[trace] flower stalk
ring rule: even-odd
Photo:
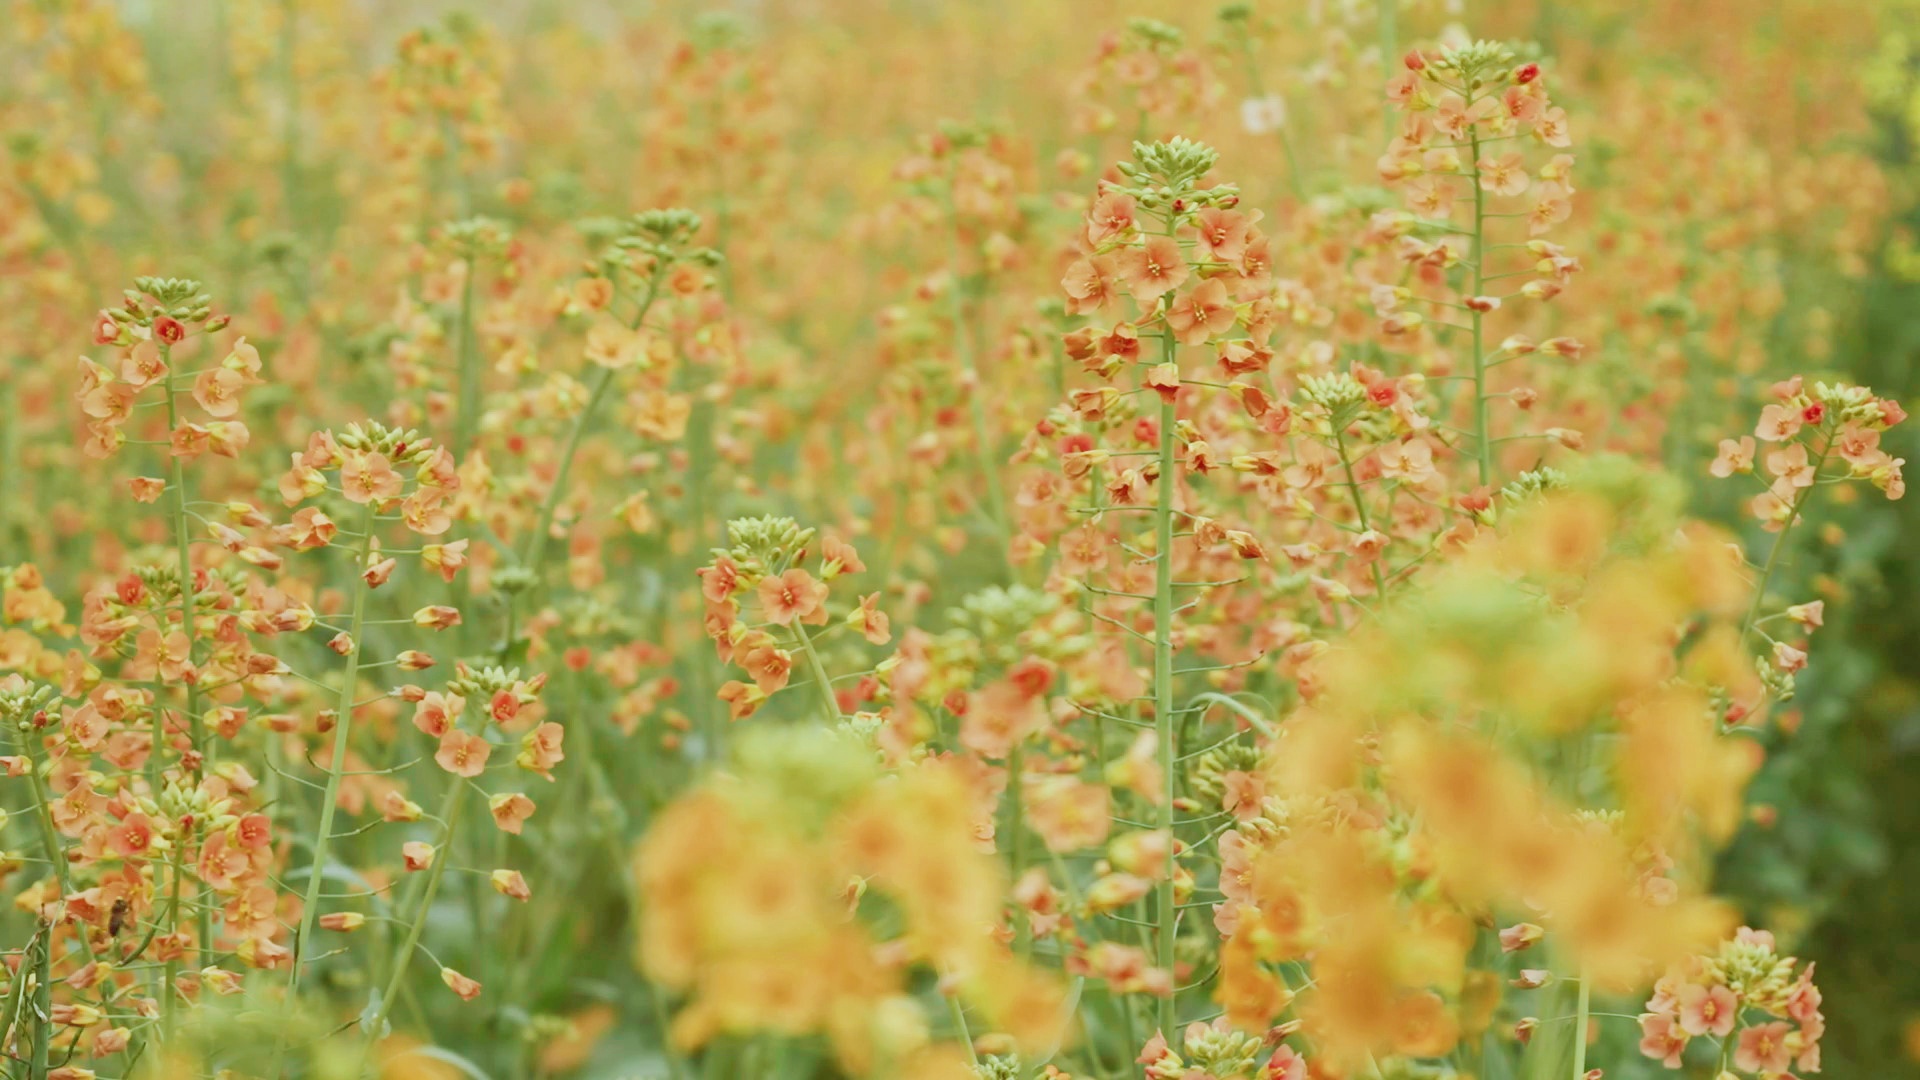
[[[443,826],[441,840],[434,853],[433,861],[416,891],[417,899],[402,944],[391,960],[392,971],[371,1020],[365,1025],[365,1040],[361,1054],[362,1067],[381,1037],[394,1002],[403,988],[412,958],[417,948],[445,869],[452,856],[452,849],[464,803],[465,782],[454,777],[443,799],[438,817]]]
[[[362,514],[359,532],[361,540],[352,569],[355,577],[349,632],[351,642],[339,689],[333,744],[296,945],[297,954],[289,982],[289,1000],[295,999],[313,933],[341,783],[349,747],[354,698],[363,648],[362,637],[367,597],[370,590],[362,575],[372,555],[376,503],[369,499]]]
[[[1157,498],[1154,514],[1155,529],[1154,660],[1154,692],[1157,751],[1165,789],[1160,792],[1158,826],[1168,839],[1164,875],[1156,886],[1157,964],[1163,970],[1174,971],[1177,922],[1175,887],[1174,803],[1178,768],[1174,711],[1173,638],[1174,591],[1172,558],[1174,523],[1174,495],[1177,484],[1176,433],[1177,415],[1174,399],[1163,395],[1159,409]],[[1170,993],[1159,1000],[1159,1029],[1163,1034],[1175,1031],[1175,999]],[[1162,336],[1163,364],[1177,364],[1177,344],[1170,330]]]

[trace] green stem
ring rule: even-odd
[[[11,371],[0,370],[0,490],[18,493],[19,489],[12,478],[16,475],[25,475],[18,465],[18,423],[15,419]],[[17,536],[15,505],[21,499],[17,497],[0,500],[0,566],[13,561],[9,551]],[[31,557],[24,547],[18,557],[23,560]],[[24,540],[24,534],[17,537]]]
[[[964,1007],[958,994],[954,993],[947,997],[950,1015],[955,1025],[958,1036],[965,1049],[971,1064],[978,1066],[980,1061],[965,1015]]]
[[[289,980],[287,1000],[297,1002],[297,989],[311,943],[341,783],[348,753],[353,705],[362,650],[362,634],[368,590],[362,575],[372,551],[376,513],[374,502],[370,500],[365,505],[360,526],[361,544],[351,571],[355,581],[349,636],[352,640],[340,686],[332,752],[296,945],[296,958]]]
[[[986,410],[986,396],[977,365],[977,345],[968,313],[962,275],[958,212],[949,185],[946,195],[950,229],[953,279],[950,288],[950,304],[956,353],[967,388],[970,416],[978,464],[986,491],[987,516],[999,542],[1003,561],[1010,556],[1011,528],[1006,516],[1007,506],[994,454]]]
[[[1356,511],[1358,522],[1363,530],[1371,531],[1369,517],[1344,440],[1344,431],[1336,424],[1333,431],[1337,449]],[[1377,556],[1370,563],[1377,596],[1384,598],[1386,585],[1383,573],[1380,567],[1380,560]]]
[[[713,381],[705,375],[702,365],[683,361],[683,389],[694,398],[686,434],[689,459],[686,495],[689,537],[686,561],[677,572],[681,581],[691,580],[694,570],[705,561],[709,538],[710,501],[708,489],[714,461],[713,433],[715,406],[704,390]],[[706,648],[697,648],[689,664],[687,705],[703,738],[706,761],[720,758],[729,721],[715,706],[713,656]]]
[[[202,653],[196,627],[196,599],[190,547],[190,520],[187,509],[188,497],[183,463],[179,457],[170,457],[170,486],[172,493],[171,523],[175,543],[182,616],[182,629],[188,639],[189,661],[197,667]],[[185,709],[194,755],[192,775],[197,784],[203,777],[208,749],[204,723],[198,708],[196,684],[189,682],[185,688]],[[197,889],[200,966],[212,966],[216,961],[212,938],[212,905],[205,902],[207,889],[203,886]],[[179,420],[176,402],[175,372],[171,360],[171,346],[161,345],[161,356],[168,372],[165,380],[166,404],[169,433],[178,427]],[[164,709],[156,700],[155,743],[150,752],[150,761],[159,762],[164,742]],[[153,795],[158,798],[159,788],[155,781]]]
[[[1484,347],[1483,313],[1476,308],[1471,311],[1474,408],[1478,477],[1481,485],[1491,484],[1493,476],[1493,445],[1490,433]],[[1478,129],[1470,128],[1471,161],[1474,207],[1472,279],[1472,296],[1479,297],[1484,291],[1486,250],[1484,240],[1486,215],[1485,206],[1485,189],[1476,170],[1480,156],[1480,140]],[[1390,5],[1390,0],[1382,0],[1383,18]]]
[[[474,338],[473,315],[475,281],[478,271],[477,254],[469,252],[458,317],[457,361],[458,369],[458,411],[452,451],[456,462],[464,462],[475,439],[478,427],[481,376],[478,367],[478,352]]]
[[[175,985],[180,965],[176,955],[166,961],[159,990],[162,1004],[162,1042],[170,1042],[176,1029],[179,1003],[179,994]],[[183,861],[186,848],[186,837],[180,837],[175,840],[171,869],[172,882],[166,912],[154,929],[166,928],[170,934],[177,929],[184,871]],[[207,952],[203,941],[202,952]]]
[[[372,1051],[401,991],[444,871],[452,855],[452,847],[464,802],[465,782],[454,776],[441,806],[439,817],[444,825],[442,838],[420,889],[419,901],[400,949],[392,961],[392,973],[371,1022],[366,1028],[362,1056],[362,1067],[355,1075],[363,1072],[366,1058]]]
[[[598,372],[588,402],[576,418],[564,447],[554,481],[540,509],[534,529],[521,560],[528,568],[538,573],[541,568],[558,503],[564,498],[573,462],[586,432],[612,384],[614,369],[602,367]],[[663,260],[654,270],[649,282],[647,296],[631,325],[636,329],[642,326],[659,292],[659,283],[669,265]]]
[[[63,898],[72,894],[70,868],[65,849],[61,843],[50,811],[49,792],[40,771],[40,765],[33,753],[33,739],[27,732],[16,732],[16,741],[21,753],[28,761],[27,775],[35,808],[35,817],[45,854],[61,887]],[[82,929],[76,936],[90,962],[95,958],[91,940]]]
[[[826,720],[830,723],[838,721],[841,715],[837,699],[828,673],[803,625],[796,619],[792,624],[809,673],[810,678],[817,689],[817,693],[825,713]]]
[[[1813,464],[1813,473],[1817,482],[1803,490],[1790,509],[1789,515],[1776,535],[1755,587],[1754,596],[1741,628],[1741,640],[1745,640],[1755,626],[1764,602],[1767,587],[1783,554],[1790,531],[1819,487],[1818,477],[1831,451],[1832,444],[1830,439],[1825,449],[1820,452]]]
[[[31,1068],[28,1075],[35,1080],[41,1080],[48,1075],[52,1045],[55,1036],[53,1024],[46,1019],[50,1014],[52,1004],[51,991],[51,957],[54,925],[50,922],[41,922],[39,940],[34,962],[36,979],[35,996],[36,1019]]]
[[[1247,721],[1260,734],[1271,739],[1277,737],[1277,731],[1269,721],[1230,696],[1212,691],[1208,691],[1197,695],[1190,700],[1192,704],[1210,703],[1224,707],[1235,713]]]
[[[1027,857],[1027,831],[1025,823],[1023,782],[1024,766],[1024,749],[1017,742],[1010,751],[1007,766],[1008,817],[1010,872],[1011,879],[1017,882],[1026,867]],[[1032,944],[1031,922],[1024,912],[1016,912],[1014,951],[1021,956],[1029,956]]]
[[[1585,1075],[1589,1020],[1591,979],[1583,968],[1579,978],[1573,1038],[1573,1061],[1572,1080],[1582,1080]]]
[[[1154,619],[1155,717],[1159,761],[1166,785],[1159,806],[1159,827],[1169,839],[1164,875],[1157,886],[1158,966],[1168,972],[1174,971],[1176,919],[1174,892],[1174,800],[1177,769],[1173,699],[1173,567],[1174,497],[1177,484],[1175,445],[1177,417],[1174,401],[1162,398],[1159,415],[1159,474],[1157,480]],[[1159,1030],[1170,1039],[1174,1035],[1176,1014],[1173,994],[1159,1001]],[[1163,363],[1177,363],[1177,346],[1170,332],[1162,337]]]

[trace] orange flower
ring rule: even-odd
[[[716,696],[728,706],[730,719],[737,721],[751,716],[765,702],[767,695],[756,686],[734,680],[730,680],[721,686]]]
[[[211,416],[223,418],[235,415],[239,409],[239,397],[243,387],[242,378],[237,372],[223,368],[214,368],[203,371],[196,377],[192,390],[192,397]]]
[[[136,813],[131,815],[108,833],[106,848],[116,856],[123,859],[139,859],[145,857],[153,845],[154,833],[151,822],[144,814]]]
[[[402,481],[385,455],[377,452],[367,453],[350,451],[346,453],[341,468],[341,485],[343,495],[350,501],[363,504],[370,502],[383,503],[398,495]]]
[[[1088,214],[1085,235],[1088,244],[1097,248],[1113,240],[1123,238],[1133,230],[1135,223],[1135,201],[1131,196],[1115,192],[1107,192],[1099,196]]]
[[[1090,314],[1102,309],[1116,297],[1117,264],[1110,256],[1094,256],[1078,260],[1069,266],[1060,283],[1068,299],[1066,309],[1069,314]]]
[[[790,653],[775,647],[770,643],[757,646],[748,651],[741,665],[754,680],[761,693],[769,696],[783,688],[788,684],[793,665],[793,659]]]
[[[427,735],[437,738],[444,738],[453,728],[464,708],[465,700],[458,694],[435,692],[428,692],[416,705],[412,721],[415,727]]]
[[[1118,275],[1135,300],[1143,305],[1150,304],[1177,288],[1189,278],[1190,270],[1177,241],[1168,236],[1151,236],[1143,245],[1125,248],[1117,257]]]
[[[1198,345],[1229,330],[1237,319],[1221,279],[1215,278],[1206,281],[1171,305],[1166,316],[1168,325],[1183,344]]]
[[[454,730],[442,735],[439,748],[435,755],[436,762],[445,770],[456,775],[470,779],[481,774],[492,751],[492,747],[484,738],[468,732]]]
[[[518,870],[496,869],[490,873],[490,882],[494,890],[512,899],[523,901],[530,899],[531,891],[522,874]]]
[[[1513,196],[1524,193],[1530,185],[1531,181],[1526,169],[1523,155],[1516,150],[1497,157],[1482,158],[1476,164],[1480,179],[1480,185],[1484,190],[1498,195]]]
[[[525,821],[532,816],[536,808],[534,803],[526,794],[514,792],[491,795],[489,799],[489,810],[497,827],[510,834],[519,835]]]
[[[426,544],[421,550],[422,561],[428,566],[438,571],[443,580],[450,583],[455,580],[459,571],[467,566],[469,541],[464,539],[447,544]]]
[[[1247,216],[1239,211],[1207,206],[1196,215],[1195,223],[1201,248],[1213,261],[1236,265],[1245,254],[1251,234],[1251,223]]]
[[[544,722],[522,737],[521,748],[516,760],[518,765],[551,781],[550,770],[566,758],[562,748],[564,730],[558,723]]]
[[[475,980],[450,968],[442,967],[440,973],[443,983],[456,993],[462,1000],[471,1001],[478,997],[482,990],[481,984]]]
[[[770,622],[783,626],[792,624],[796,618],[805,624],[818,625],[827,622],[825,602],[828,590],[825,584],[817,581],[803,569],[793,568],[776,577],[763,578],[757,588],[757,593],[766,616]]]
[[[410,841],[403,844],[402,849],[403,865],[408,872],[418,872],[430,866],[435,856],[434,846],[421,841]]]
[[[847,614],[848,625],[858,627],[866,640],[873,645],[886,645],[891,639],[889,616],[884,612],[877,609],[880,594],[876,592],[867,595],[861,599],[859,606]]]

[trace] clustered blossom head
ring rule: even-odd
[[[951,1076],[954,1047],[932,1042],[919,1004],[904,992],[906,979],[918,969],[939,977],[941,992],[966,999],[1019,1048],[1034,1052],[1061,1038],[1058,982],[1011,955],[991,931],[1004,886],[998,862],[973,847],[967,824],[973,814],[972,784],[957,763],[928,760],[881,779],[872,742],[850,726],[761,728],[737,744],[734,763],[693,789],[664,813],[636,855],[635,876],[650,901],[641,915],[640,963],[660,983],[690,995],[673,1024],[672,1039],[682,1047],[699,1047],[720,1034],[770,1028],[794,1035],[823,1032],[841,1065],[857,1075],[883,1065],[903,1075]],[[758,973],[777,957],[787,975],[769,980]]]
[[[309,438],[306,450],[292,455],[291,467],[279,479],[278,491],[289,508],[329,493],[363,507],[369,521],[397,509],[399,518],[411,531],[424,536],[442,535],[452,527],[451,504],[462,483],[451,454],[432,440],[411,430],[392,429],[377,423],[351,424],[343,432],[317,431]],[[305,507],[280,534],[290,546],[303,549],[326,546],[338,532],[337,525],[316,507]],[[436,548],[428,560],[441,572],[459,568],[458,553],[446,545]],[[412,468],[411,486],[404,471]]]
[[[1075,130],[1091,135],[1133,131],[1136,126],[1146,135],[1148,124],[1162,128],[1199,115],[1217,106],[1225,93],[1205,51],[1189,46],[1181,29],[1153,18],[1129,18],[1124,29],[1102,34],[1092,61],[1076,78],[1072,91],[1077,100],[1074,116]]]
[[[1497,149],[1475,156],[1486,145],[1524,136],[1553,151],[1571,147],[1565,110],[1551,103],[1539,63],[1514,64],[1512,50],[1498,43],[1481,41],[1428,56],[1416,49],[1405,56],[1404,71],[1388,83],[1387,97],[1406,114],[1401,132],[1378,167],[1383,181],[1405,184],[1410,207],[1424,219],[1445,221],[1454,216],[1464,178],[1486,195],[1511,199],[1532,193],[1527,215],[1530,235],[1540,236],[1570,215],[1572,156],[1560,153],[1531,173],[1521,149]]]
[[[443,770],[466,779],[476,778],[486,769],[494,746],[485,736],[491,724],[503,733],[520,735],[516,766],[552,782],[551,770],[564,760],[564,728],[556,722],[541,720],[536,705],[548,679],[545,673],[524,679],[518,670],[489,666],[475,669],[460,661],[442,691],[429,691],[411,683],[394,689],[394,697],[414,705],[412,725],[439,745],[433,759]],[[518,833],[518,824],[533,813],[534,805],[523,795],[497,796],[490,807],[504,830]],[[486,702],[471,730],[463,725],[468,700]]]
[[[1799,376],[1774,384],[1770,396],[1775,400],[1763,407],[1752,435],[1722,439],[1709,472],[1720,478],[1753,473],[1758,464],[1770,478],[1766,491],[1752,499],[1749,509],[1768,531],[1778,532],[1788,527],[1815,485],[1833,479],[1866,480],[1894,501],[1904,496],[1903,459],[1894,457],[1881,446],[1883,432],[1905,420],[1906,412],[1894,399],[1878,397],[1867,387],[1816,382],[1809,388]],[[1759,454],[1759,444],[1768,444],[1764,454]]]
[[[107,458],[117,453],[127,444],[126,426],[137,419],[136,408],[149,403],[164,405],[167,427],[164,432],[172,458],[188,461],[207,453],[235,459],[247,446],[251,436],[245,424],[236,419],[246,390],[262,385],[260,354],[243,338],[237,339],[217,365],[200,371],[188,385],[175,370],[175,353],[194,335],[212,335],[228,326],[229,316],[216,315],[199,282],[187,279],[143,277],[127,292],[122,306],[101,311],[93,324],[93,344],[122,350],[112,367],[82,357],[77,398],[88,423],[84,450],[90,458]],[[176,419],[179,393],[185,393],[203,415],[202,419]],[[150,502],[163,491],[164,481],[136,482],[136,496]],[[158,402],[142,401],[143,392],[157,386]]]
[[[1743,927],[1713,954],[1692,956],[1659,979],[1641,1017],[1641,1053],[1673,1070],[1683,1068],[1688,1047],[1696,1039],[1714,1044],[1723,1067],[1730,1065],[1734,1075],[1783,1080],[1795,1073],[1820,1072],[1820,1040],[1825,1031],[1821,992],[1813,983],[1814,965],[1778,953],[1772,933]]]
[[[1298,1022],[1284,1024],[1258,1036],[1233,1029],[1223,1018],[1210,1023],[1192,1022],[1180,1034],[1180,1046],[1176,1052],[1161,1034],[1155,1033],[1140,1054],[1136,1062],[1144,1066],[1147,1080],[1307,1080],[1308,1060],[1281,1040],[1298,1029]]]
[[[698,571],[706,607],[705,628],[722,660],[743,668],[754,682],[728,681],[718,692],[736,721],[752,715],[772,696],[788,686],[794,664],[793,648],[813,652],[806,626],[823,627],[830,621],[830,583],[843,575],[863,573],[867,568],[852,545],[829,535],[818,544],[818,576],[805,568],[817,535],[814,529],[801,529],[791,518],[761,517],[728,522],[730,548],[714,550],[712,560]],[[884,645],[892,639],[888,616],[877,607],[879,596],[874,592],[850,605],[841,621],[873,645]],[[807,675],[816,682],[825,675],[816,662]],[[828,687],[826,696],[835,702],[830,715],[840,716],[837,696]],[[750,597],[753,605],[743,608],[742,597]]]

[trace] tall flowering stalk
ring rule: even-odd
[[[387,957],[388,981],[364,1020],[363,1060],[387,1034],[387,1020],[402,992],[442,879],[454,856],[454,846],[469,798],[469,785],[486,770],[496,742],[489,736],[533,712],[547,681],[543,674],[524,679],[519,670],[490,666],[473,670],[462,662],[439,694],[411,685],[398,688],[396,696],[415,705],[414,725],[439,742],[433,762],[450,776],[435,819],[439,827],[437,842],[411,841],[402,848],[406,870],[421,875],[399,908],[403,936],[397,949]],[[564,730],[557,722],[538,722],[520,736],[514,766],[552,781],[551,770],[564,760]],[[487,800],[495,825],[504,832],[517,833],[535,806],[523,793],[496,793]],[[521,873],[500,867],[486,876],[493,889],[518,901],[531,895]],[[444,964],[438,966],[441,981],[463,1000],[473,1000],[483,991],[480,982]],[[468,699],[487,703],[470,724],[463,717]],[[419,818],[417,806],[406,816]]]
[[[650,364],[648,316],[664,293],[676,266],[716,266],[721,259],[717,251],[690,244],[702,225],[700,217],[690,211],[674,209],[644,211],[623,222],[601,256],[589,290],[596,303],[619,321],[597,325],[587,351],[594,368],[586,401],[575,416],[555,461],[553,476],[517,557],[536,583],[543,574],[557,513],[570,491],[569,480],[578,451],[622,372]],[[509,595],[507,646],[513,645],[514,595]],[[622,303],[631,308],[631,316],[613,314]]]
[[[1580,268],[1579,261],[1542,237],[1571,214],[1573,157],[1558,152],[1531,174],[1521,139],[1558,151],[1571,147],[1565,111],[1549,100],[1539,63],[1515,64],[1512,51],[1500,43],[1482,41],[1429,56],[1417,49],[1405,55],[1405,70],[1387,85],[1388,99],[1405,113],[1400,131],[1379,163],[1380,178],[1403,187],[1411,216],[1400,223],[1403,259],[1417,278],[1414,286],[1375,286],[1374,300],[1388,335],[1409,334],[1428,320],[1421,310],[1400,310],[1410,301],[1464,317],[1465,324],[1438,318],[1438,324],[1467,331],[1472,397],[1467,410],[1470,446],[1481,486],[1502,484],[1491,404],[1505,396],[1492,393],[1491,368],[1532,352],[1578,360],[1582,347],[1571,339],[1555,338],[1538,344],[1523,335],[1511,336],[1489,351],[1487,318],[1511,299],[1551,300]],[[1506,219],[1525,219],[1526,241],[1495,243],[1494,228]],[[1534,257],[1531,266],[1509,259],[1513,269],[1495,270],[1495,253],[1510,250]],[[1513,291],[1489,293],[1491,283],[1529,274],[1535,278]],[[1471,202],[1472,220],[1464,227],[1452,223],[1455,206],[1464,199]],[[1524,210],[1500,211],[1523,197],[1531,198]],[[1463,181],[1471,196],[1459,194]]]
[[[108,454],[125,440],[119,425],[130,419],[140,393],[157,386],[167,434],[168,478],[135,478],[130,488],[135,498],[147,503],[166,496],[174,559],[169,590],[178,606],[178,629],[168,626],[165,609],[155,612],[155,652],[171,659],[157,665],[156,694],[162,684],[179,681],[188,742],[179,752],[178,764],[197,786],[205,778],[209,748],[200,702],[200,669],[206,654],[199,580],[191,551],[196,537],[185,465],[210,450],[231,458],[244,449],[250,438],[246,425],[237,419],[244,391],[261,383],[259,354],[242,340],[220,363],[187,380],[175,363],[175,353],[193,333],[212,334],[224,329],[229,319],[213,314],[210,298],[193,279],[139,278],[120,307],[100,313],[94,325],[93,343],[128,349],[115,374],[83,360],[80,396],[83,411],[93,418],[89,447],[93,453]],[[149,790],[157,795],[162,789],[170,738],[166,703],[152,702],[152,739],[146,765]],[[245,540],[230,527],[209,524],[214,540],[258,566],[277,567],[280,558]],[[214,963],[212,906],[199,888],[194,902],[202,967]],[[178,913],[182,887],[180,866],[176,860],[168,920]],[[189,399],[204,419],[186,420],[181,399]],[[121,599],[140,600],[131,589]],[[170,961],[166,978],[173,979],[175,967]]]
[[[698,571],[706,607],[705,628],[721,659],[742,667],[753,682],[727,681],[717,693],[735,721],[751,716],[771,697],[788,687],[798,652],[823,721],[837,721],[844,715],[832,680],[809,626],[827,626],[829,619],[830,582],[844,574],[864,572],[866,566],[852,546],[831,536],[819,542],[819,577],[805,568],[817,535],[787,518],[763,517],[729,522],[729,548],[714,550],[712,560]],[[832,629],[854,628],[871,644],[884,644],[892,638],[888,616],[877,607],[878,593],[862,597]],[[759,621],[743,621],[742,595],[755,599]],[[768,628],[784,629],[790,636],[783,643]]]
[[[280,482],[283,499],[291,506],[328,494],[355,506],[353,528],[341,530],[324,511],[312,506],[295,513],[288,537],[299,547],[327,546],[336,536],[345,536],[354,551],[348,625],[337,628],[327,647],[344,658],[333,713],[332,745],[297,940],[302,955],[289,980],[289,994],[297,992],[316,923],[342,781],[346,774],[363,662],[369,595],[389,583],[398,562],[380,546],[379,534],[382,523],[401,521],[415,534],[433,537],[451,527],[450,504],[461,483],[450,453],[419,433],[374,424],[315,434]],[[465,541],[414,551],[451,574],[464,563]],[[430,606],[410,620],[423,627],[444,628],[460,624],[458,610]],[[430,665],[432,659],[413,653],[393,661],[406,669]],[[401,470],[415,470],[411,486]]]
[[[1083,420],[1103,421],[1127,394],[1152,394],[1156,409],[1132,429],[1152,450],[1125,453],[1150,459],[1140,468],[1116,462],[1090,527],[1106,513],[1151,515],[1151,553],[1128,549],[1153,568],[1150,624],[1143,636],[1153,655],[1147,699],[1153,711],[1152,754],[1154,787],[1143,793],[1155,808],[1163,864],[1154,872],[1154,963],[1164,974],[1174,972],[1179,925],[1179,843],[1176,837],[1180,751],[1176,731],[1186,710],[1176,708],[1177,589],[1214,583],[1175,581],[1179,543],[1199,548],[1224,545],[1251,559],[1264,553],[1251,535],[1227,529],[1180,502],[1182,474],[1211,469],[1215,452],[1180,414],[1179,404],[1188,387],[1213,385],[1182,376],[1180,347],[1213,344],[1230,351],[1229,338],[1251,315],[1265,265],[1265,243],[1247,216],[1234,209],[1240,198],[1235,186],[1204,183],[1218,158],[1212,149],[1180,138],[1163,143],[1135,143],[1133,161],[1118,163],[1121,183],[1105,185],[1088,215],[1084,232],[1089,253],[1071,266],[1063,282],[1074,314],[1095,314],[1129,295],[1137,314],[1103,335],[1087,330],[1069,338],[1069,353],[1106,381],[1131,368],[1140,378],[1137,388],[1123,392],[1110,385],[1073,393],[1076,411]],[[1118,455],[1081,436],[1068,439],[1068,475],[1090,475],[1093,468]],[[1157,1007],[1160,1033],[1175,1031],[1177,998],[1169,986]],[[1266,331],[1255,327],[1239,348],[1257,351]],[[1157,357],[1148,351],[1144,340],[1157,338]]]
[[[1759,695],[1731,696],[1725,703],[1725,720],[1730,726],[1753,721],[1769,702],[1792,699],[1795,675],[1807,665],[1806,641],[1787,642],[1778,619],[1806,634],[1822,626],[1825,602],[1817,600],[1791,605],[1766,617],[1770,588],[1784,560],[1795,525],[1807,520],[1810,507],[1823,488],[1851,481],[1865,481],[1895,501],[1904,495],[1903,461],[1882,447],[1883,432],[1907,419],[1902,405],[1863,386],[1817,382],[1810,389],[1799,375],[1773,385],[1752,435],[1721,439],[1709,472],[1718,478],[1765,473],[1766,489],[1749,500],[1748,511],[1773,538],[1754,575],[1751,600],[1740,628],[1741,639],[1758,638],[1764,648]]]
[[[1714,953],[1691,956],[1662,974],[1640,1018],[1642,1054],[1674,1070],[1683,1067],[1690,1042],[1697,1039],[1710,1044],[1717,1077],[1772,1077],[1821,1071],[1820,1041],[1826,1030],[1820,989],[1813,983],[1814,965],[1779,953],[1772,933],[1743,927]]]
[[[992,211],[1004,211],[994,194],[1009,188],[1005,167],[986,150],[987,136],[978,130],[951,124],[929,142],[927,183],[934,187],[945,214],[950,252],[944,283],[950,306],[951,332],[959,378],[971,420],[974,454],[986,501],[984,513],[1004,554],[1011,541],[1010,508],[1001,477],[1004,455],[996,451],[996,436],[987,407],[991,401],[980,365],[985,309],[989,302],[991,240],[1005,240],[1000,232],[983,238],[976,233],[997,224]],[[982,264],[977,270],[967,266],[969,245],[981,249],[973,258]]]

